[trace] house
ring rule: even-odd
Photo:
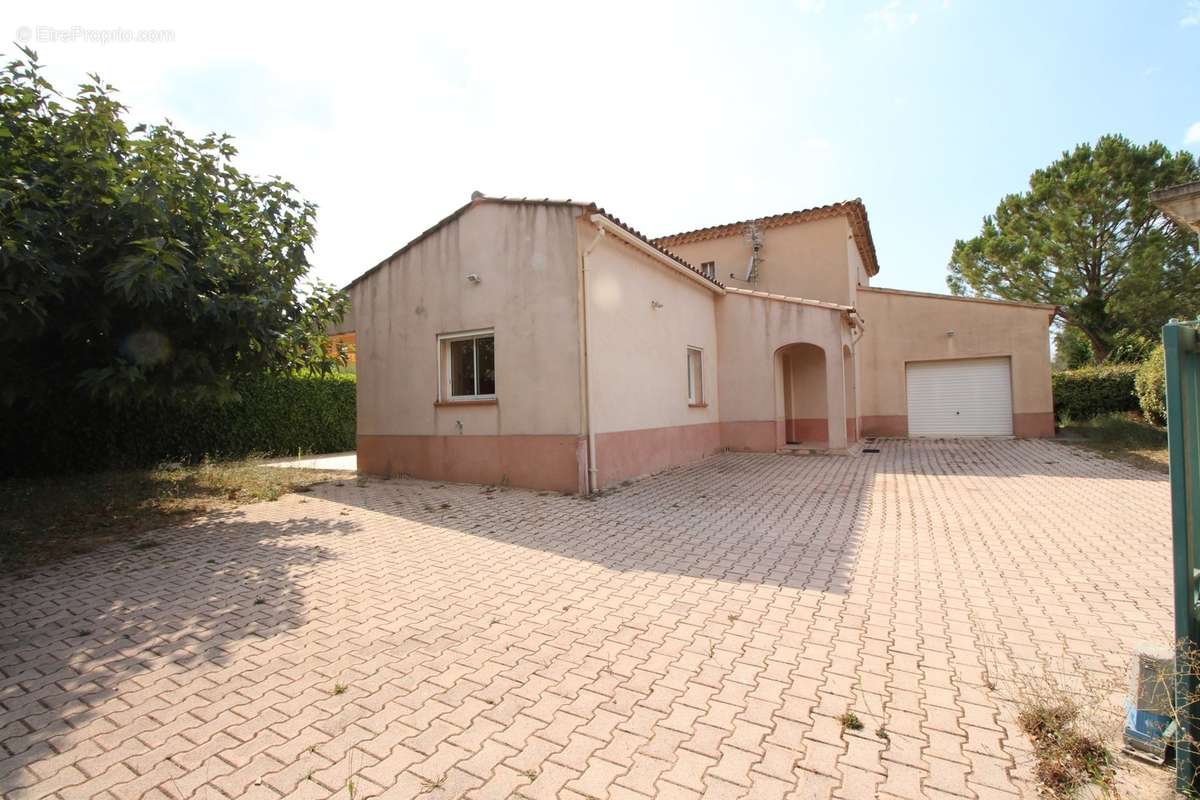
[[[353,311],[345,326],[356,334],[358,385],[358,464],[362,472],[467,482],[504,484],[577,493],[601,490],[627,479],[704,458],[723,449],[768,452],[808,450],[844,451],[865,436],[1053,436],[1048,329],[1054,307],[910,292],[871,286],[880,270],[865,208],[859,200],[650,239],[595,205],[581,202],[488,197],[478,195],[348,285]]]

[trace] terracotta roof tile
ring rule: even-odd
[[[700,270],[682,258],[666,249],[639,231],[633,228],[614,215],[601,208],[596,208],[593,204],[592,208],[615,224],[656,250],[689,270],[695,273],[705,280],[723,289],[726,288],[724,284],[706,275]]]

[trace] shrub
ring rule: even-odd
[[[1138,410],[1138,403],[1134,391],[1135,377],[1139,367],[1132,364],[1121,364],[1095,367],[1087,367],[1055,373],[1052,377],[1055,415],[1060,419],[1085,420],[1102,414]]]
[[[1159,425],[1166,425],[1165,366],[1165,356],[1163,347],[1159,345],[1139,368],[1135,380],[1135,390],[1142,413],[1151,421]]]
[[[78,397],[21,414],[6,409],[0,419],[0,476],[61,473],[151,466],[165,461],[196,462],[205,457],[234,458],[252,454],[281,455],[343,451],[355,449],[356,417],[356,383],[354,374],[338,374],[321,377],[296,375],[255,377],[237,384],[239,399],[221,404],[211,401],[176,404],[148,404],[129,409],[119,409]]]

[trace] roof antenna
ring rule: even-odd
[[[474,201],[482,199],[486,196],[480,190],[474,190],[471,195],[471,200]]]
[[[757,282],[759,266],[764,260],[761,255],[761,251],[763,244],[763,237],[761,229],[755,222],[748,222],[742,234],[750,247],[751,253],[744,282],[753,283]]]

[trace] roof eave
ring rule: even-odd
[[[845,216],[850,226],[867,274],[874,277],[879,271],[878,260],[865,206],[859,197],[851,200],[805,209],[687,231],[652,239],[655,245],[668,248],[674,245],[723,238],[738,234],[749,224],[761,225],[769,228],[825,219],[841,215]]]
[[[688,263],[653,244],[652,241],[639,235],[615,218],[601,210],[590,215],[591,222],[604,231],[612,234],[632,247],[688,279],[719,295],[724,294],[726,289],[723,285],[705,276]]]

